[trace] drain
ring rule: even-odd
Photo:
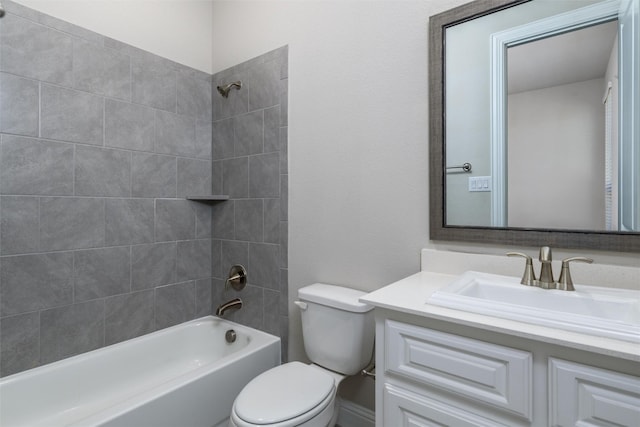
[[[227,330],[225,334],[225,339],[227,343],[233,343],[236,341],[237,337],[237,336],[236,332],[232,329],[228,330]]]

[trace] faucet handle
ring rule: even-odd
[[[575,291],[572,280],[570,272],[569,263],[574,261],[578,262],[593,263],[593,259],[588,258],[584,257],[571,257],[562,260],[561,273],[557,285],[557,289],[561,290],[570,291]]]
[[[536,278],[533,268],[532,258],[528,255],[523,253],[515,252],[509,252],[505,254],[510,257],[517,256],[522,257],[526,259],[525,269],[520,283],[527,286],[534,286]]]
[[[228,277],[225,282],[225,290],[228,290],[230,287],[237,291],[243,290],[246,285],[247,281],[247,272],[245,268],[241,265],[237,264],[232,266],[228,274]]]

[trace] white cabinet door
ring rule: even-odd
[[[385,335],[386,341],[385,373],[394,374],[409,380],[444,390],[455,395],[462,395],[530,420],[532,419],[532,353],[459,336],[394,321],[387,319]]]
[[[592,427],[617,426],[640,427],[640,378],[563,360],[549,358],[549,407],[550,425],[567,427],[571,426]]]

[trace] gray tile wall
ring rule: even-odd
[[[212,107],[211,76],[4,0],[6,11],[0,31],[0,375],[7,375],[134,337],[211,313],[212,278],[222,279],[222,255],[220,238],[212,239],[212,206],[185,200],[185,196],[211,194]],[[275,196],[274,178],[265,179],[269,188],[256,184],[226,182],[229,188],[244,188],[244,197]],[[274,224],[269,225],[269,241],[255,241],[261,250],[251,252],[246,241],[246,257],[276,257]],[[268,157],[245,159],[245,171],[253,161],[262,171],[273,167],[273,154],[254,154]],[[251,263],[256,277],[278,270]],[[257,234],[256,224],[238,226],[248,238]],[[259,285],[278,289],[271,279]],[[220,160],[213,169],[222,173]]]
[[[288,85],[288,50],[286,46],[213,75],[213,172],[212,181],[214,194],[229,194],[230,201],[214,205],[212,220],[213,289],[212,298],[214,308],[235,297],[242,297],[245,307],[227,316],[233,320],[282,337],[283,359],[287,356],[288,332],[288,271],[287,258],[288,216],[287,167],[288,121],[287,107]],[[232,264],[243,264],[248,270],[248,286],[242,291],[224,290],[224,280]],[[214,87],[241,79],[243,85],[240,90],[231,89],[228,99],[221,96]]]

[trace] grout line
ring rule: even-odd
[[[133,191],[132,187],[133,183],[133,153],[129,151],[129,193],[128,198],[133,198]]]
[[[133,293],[134,292],[133,287],[133,245],[130,245],[129,248],[129,293]]]
[[[102,346],[100,347],[104,347],[106,343],[106,298],[103,298],[102,301]]]
[[[133,104],[133,74],[133,63],[132,56],[128,54],[124,54],[128,57],[129,69],[129,97],[128,102],[132,103]]]
[[[37,245],[38,251],[42,251],[41,243],[42,223],[42,208],[41,210],[42,197],[37,197],[38,203],[38,214],[37,212],[38,218],[38,230]]]
[[[157,330],[157,287],[154,287],[150,289],[153,290],[153,305],[152,324],[152,329],[153,331]]]
[[[106,148],[106,98],[104,97],[103,96],[102,103],[103,112],[102,117],[102,144],[99,145]]]
[[[39,139],[42,135],[42,82],[38,80],[38,129],[37,133]]]
[[[72,292],[71,299],[71,304],[75,304],[77,302],[76,299],[76,251],[72,251],[71,255],[72,257],[71,261],[72,261],[72,283],[71,294]]]

